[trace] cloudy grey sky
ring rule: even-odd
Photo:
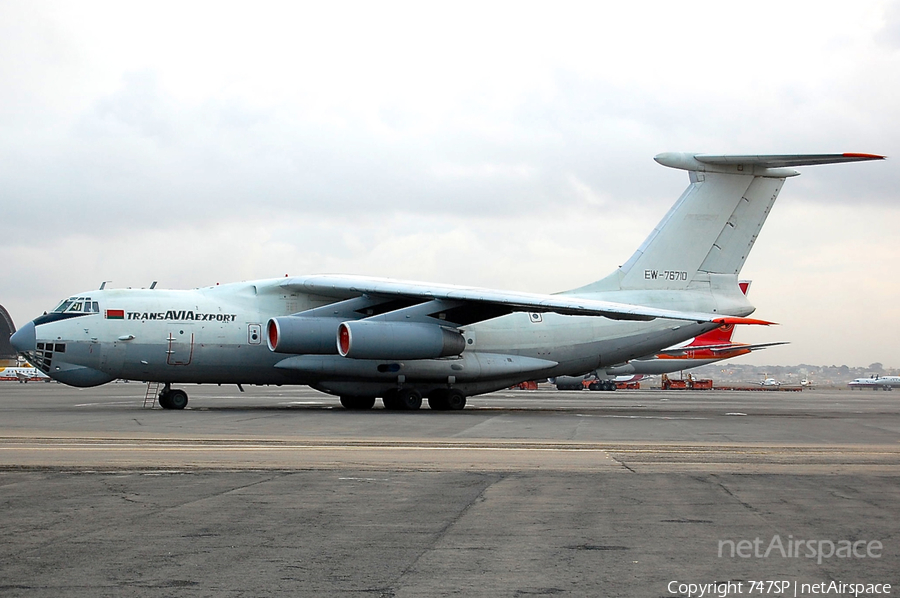
[[[686,187],[687,175],[652,162],[658,152],[757,153],[871,152],[895,157],[887,162],[805,168],[802,176],[788,181],[741,276],[754,280],[751,296],[759,317],[780,322],[779,328],[739,330],[737,340],[792,342],[740,359],[755,364],[867,365],[875,361],[900,368],[900,200],[900,2],[755,2],[749,5],[717,2],[421,3],[25,2],[0,1],[0,207],[3,215],[1,299],[19,326],[67,296],[111,280],[113,286],[191,288],[220,282],[316,273],[351,273],[539,292],[556,292],[598,279],[626,260]]]

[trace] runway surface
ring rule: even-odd
[[[853,595],[834,591],[827,594],[802,584],[841,582],[900,586],[900,393],[867,391],[741,392],[627,391],[605,392],[506,391],[472,399],[464,412],[345,411],[336,399],[304,388],[185,386],[191,398],[187,411],[142,409],[145,386],[134,383],[82,389],[39,383],[0,383],[0,594],[14,596],[265,596],[269,595],[332,596],[699,596],[699,584],[734,581],[728,595]],[[751,586],[750,581],[789,581],[790,586]],[[742,540],[753,549],[733,551]]]

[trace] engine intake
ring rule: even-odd
[[[361,320],[344,322],[339,325],[337,332],[337,349],[339,354],[345,357],[361,359],[429,359],[462,354],[465,347],[465,340],[459,332],[428,323],[374,321]]]
[[[266,339],[268,347],[272,352],[295,354],[334,354],[338,352],[335,343],[336,332],[343,319],[320,317],[284,316],[269,319],[266,329]]]

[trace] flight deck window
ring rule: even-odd
[[[68,311],[73,312],[81,312],[82,310],[82,303],[80,302],[76,302],[70,307]]]
[[[72,303],[72,301],[70,300],[63,300],[53,311],[56,313],[60,313],[65,312]]]
[[[99,306],[98,302],[95,301],[91,303],[92,307],[91,311],[94,313],[99,313]]]

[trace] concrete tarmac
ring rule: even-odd
[[[84,390],[44,383],[0,383],[0,596],[674,596],[703,595],[842,596],[857,590],[839,584],[864,584],[860,596],[897,594],[900,576],[900,393],[871,391],[735,392],[633,391],[603,392],[509,391],[473,398],[464,412],[348,412],[335,399],[304,388],[184,386],[191,398],[185,412],[142,408],[145,386],[131,382]]]

